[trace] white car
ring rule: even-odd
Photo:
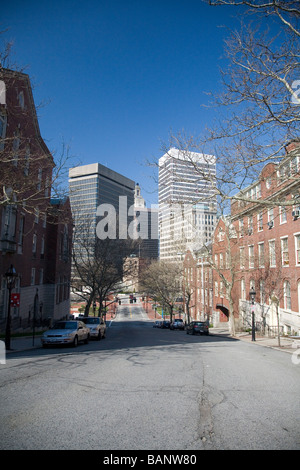
[[[52,328],[48,330],[42,335],[41,340],[43,347],[46,347],[52,345],[72,345],[76,347],[80,341],[84,341],[87,344],[90,338],[90,330],[82,321],[72,320],[68,320],[66,321],[60,321],[56,322]]]
[[[104,321],[99,317],[81,317],[80,320],[86,324],[89,327],[90,331],[90,337],[99,340],[102,338],[105,338],[106,334],[106,325]]]

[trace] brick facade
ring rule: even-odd
[[[0,329],[2,333],[5,328],[8,300],[8,293],[4,275],[12,263],[18,275],[14,291],[20,294],[20,306],[12,308],[12,330],[20,329],[32,326],[33,316],[40,325],[48,318],[55,318],[57,310],[55,296],[59,273],[63,276],[64,283],[70,283],[70,260],[62,267],[55,254],[55,247],[59,240],[62,223],[62,215],[54,211],[50,200],[52,173],[54,165],[52,155],[41,137],[29,77],[25,74],[5,69],[0,69],[0,80],[5,83],[5,101],[0,103],[0,179],[1,183],[0,204],[0,272],[1,279],[0,292]],[[68,211],[68,202],[59,207],[64,210],[70,235],[72,228]],[[69,313],[67,303],[61,314]],[[49,243],[50,232],[52,239]]]

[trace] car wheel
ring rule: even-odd
[[[101,332],[99,329],[97,340],[100,341],[101,339]]]
[[[76,335],[73,341],[73,346],[76,347],[78,346],[78,336]]]

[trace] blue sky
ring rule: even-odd
[[[0,30],[8,29],[4,36],[6,41],[14,40],[12,60],[20,66],[28,66],[25,71],[29,74],[34,85],[33,91],[36,105],[42,102],[48,103],[38,110],[41,133],[50,150],[60,154],[62,141],[69,145],[74,162],[84,164],[99,162],[139,183],[148,206],[157,202],[156,183],[153,179],[153,169],[147,165],[147,160],[153,161],[162,155],[161,142],[168,142],[169,133],[184,130],[188,133],[199,135],[215,118],[217,110],[209,110],[202,106],[208,102],[207,91],[220,91],[220,80],[219,67],[226,65],[223,56],[223,42],[228,33],[221,25],[232,27],[235,23],[236,10],[220,7],[211,7],[198,0],[118,0],[54,1],[18,0],[1,5]]]

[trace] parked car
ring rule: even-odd
[[[170,329],[174,330],[175,329],[179,329],[183,330],[184,328],[184,323],[182,319],[174,319],[174,320],[170,325]]]
[[[154,322],[153,327],[154,328],[161,328],[162,326],[162,321],[157,320],[157,321]]]
[[[170,321],[163,321],[161,327],[161,328],[168,329],[170,328]]]
[[[208,335],[209,333],[209,328],[207,322],[193,321],[193,322],[186,326],[186,330],[187,334],[203,334]]]
[[[80,320],[86,324],[89,327],[90,331],[90,337],[99,340],[106,337],[106,325],[104,321],[99,317],[84,317],[80,319]]]
[[[60,321],[56,322],[52,328],[48,330],[42,335],[41,340],[43,347],[50,345],[70,345],[77,346],[79,342],[83,341],[86,343],[88,343],[90,336],[90,329],[81,321],[71,320],[66,321]]]

